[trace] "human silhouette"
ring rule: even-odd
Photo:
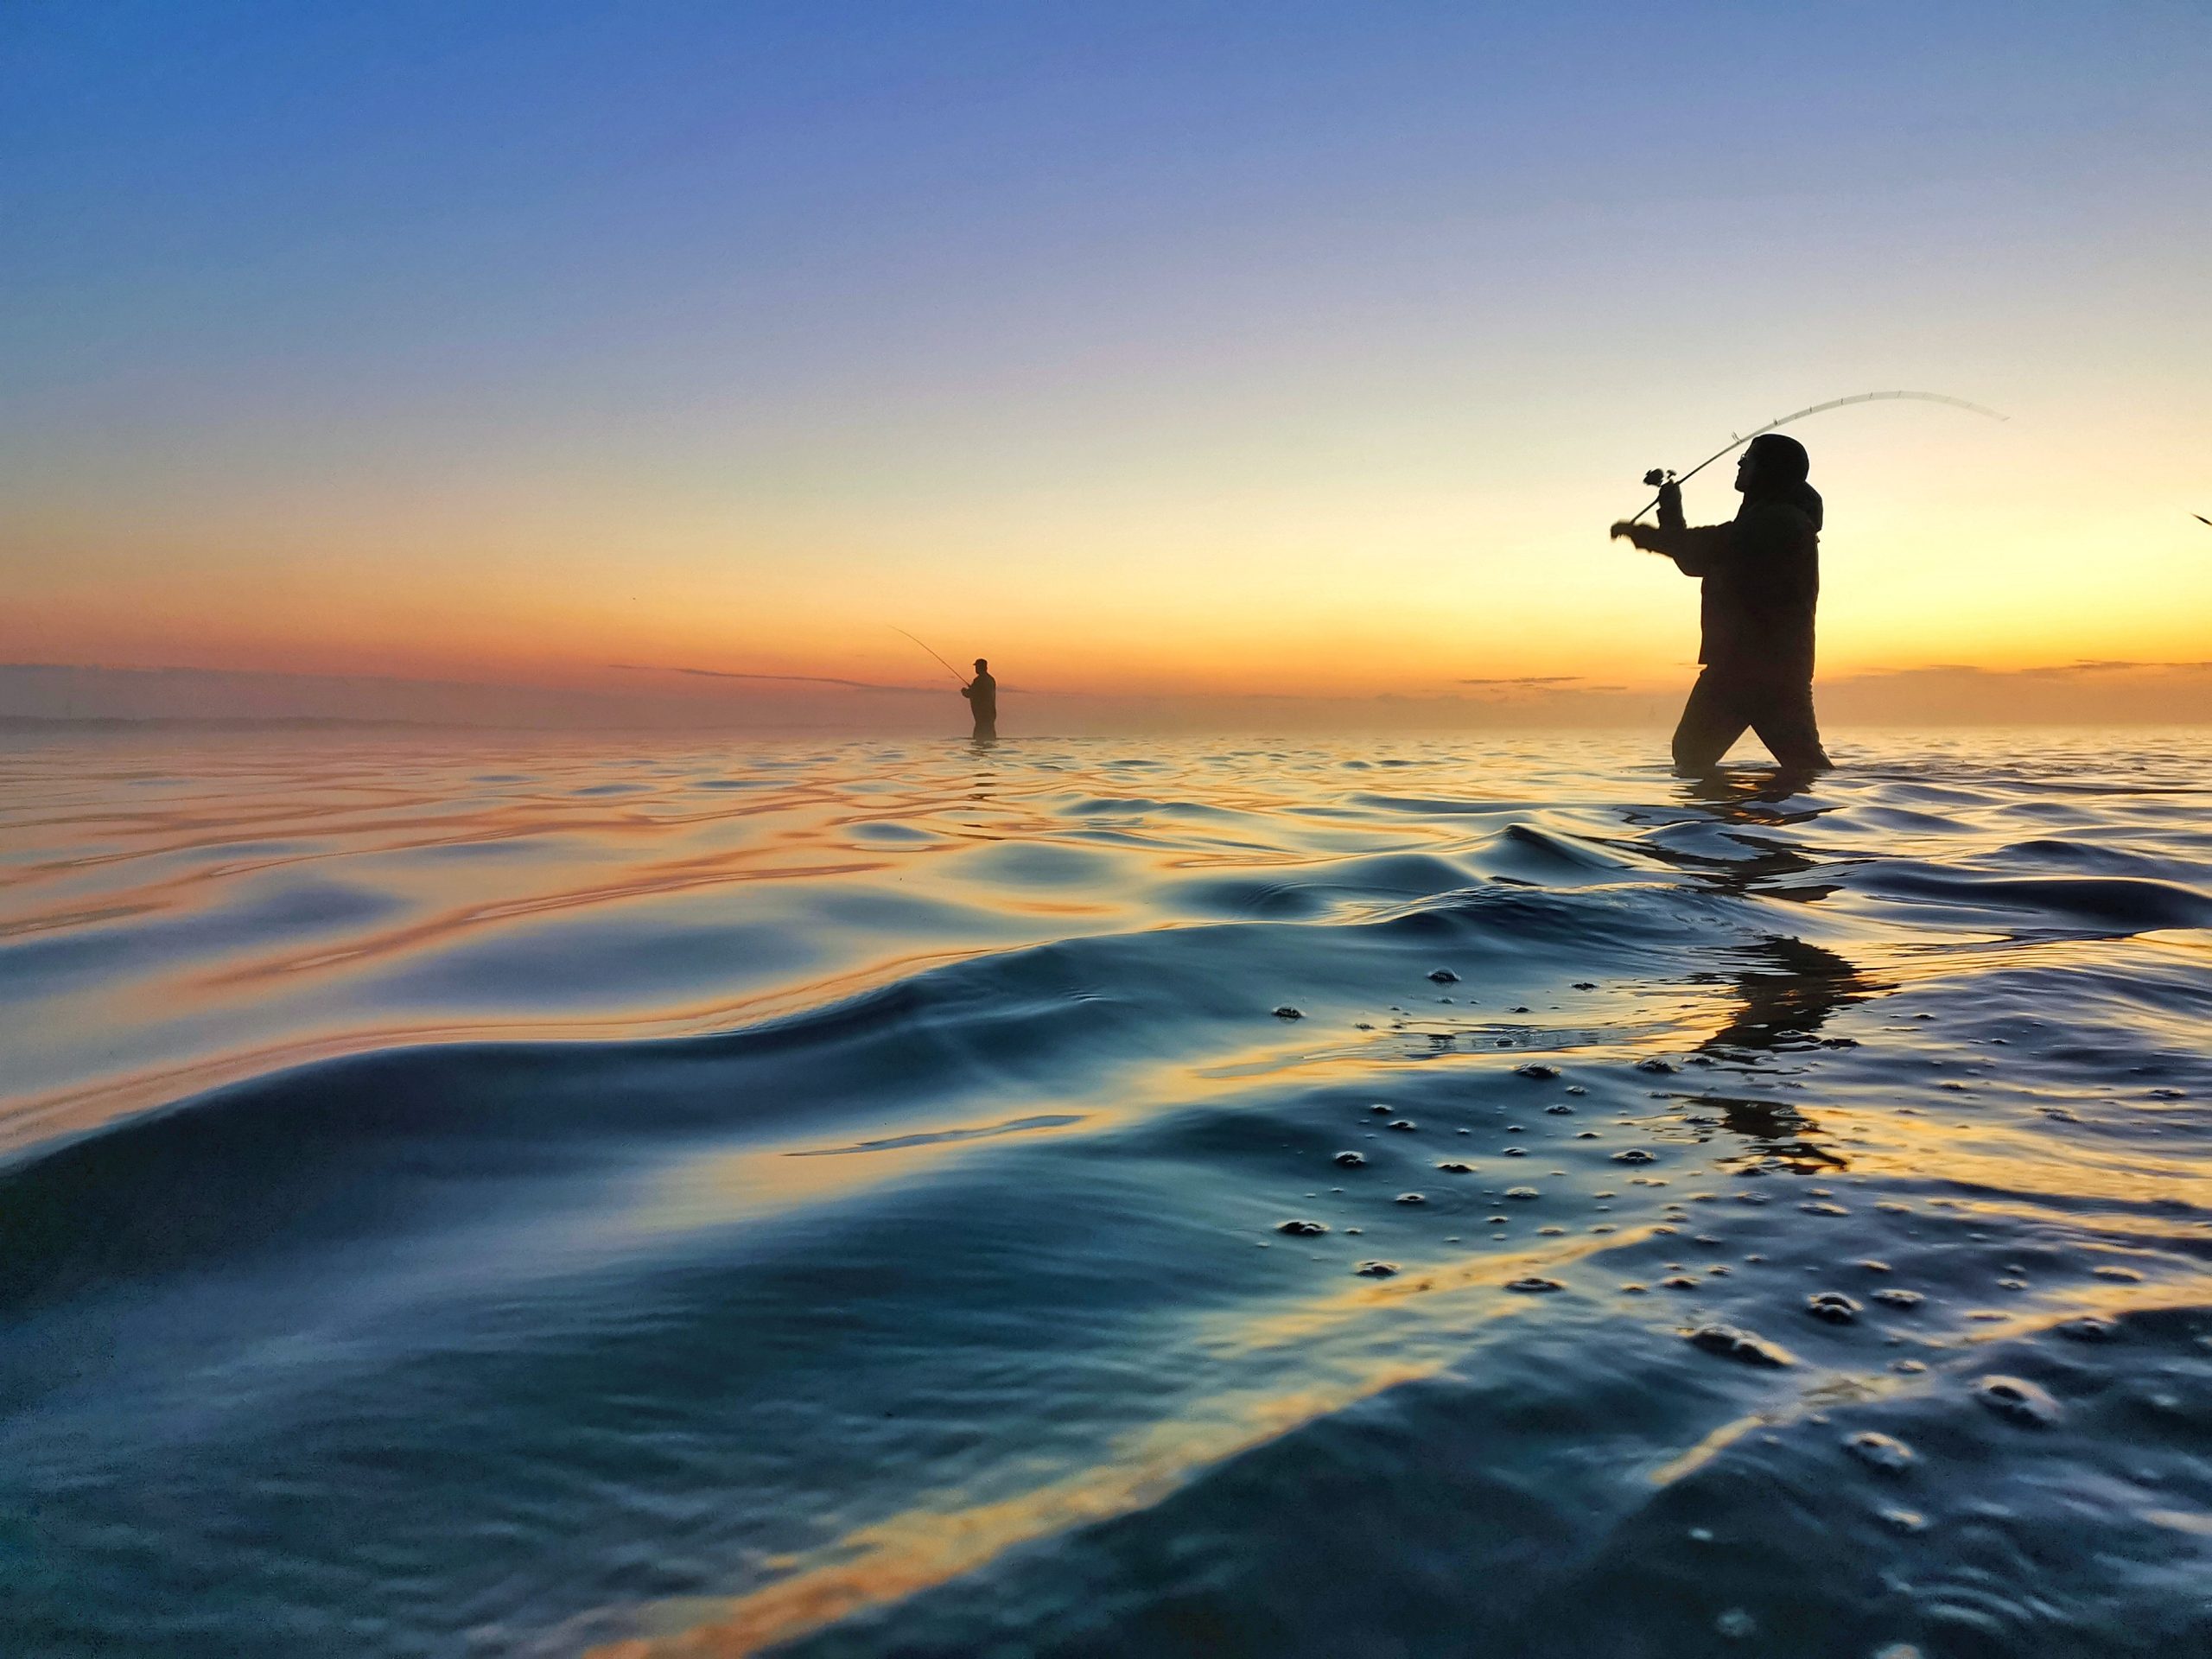
[[[975,677],[960,692],[969,702],[974,722],[973,736],[976,738],[995,738],[997,682],[989,672],[987,659],[979,658],[974,660]]]
[[[1810,461],[1802,443],[1778,433],[1755,437],[1741,455],[1733,485],[1745,499],[1732,522],[1691,528],[1685,524],[1679,486],[1670,480],[1660,488],[1658,526],[1616,522],[1611,535],[1671,558],[1684,574],[1702,578],[1700,673],[1691,691],[1672,741],[1676,768],[1691,773],[1710,772],[1748,726],[1787,771],[1813,771],[1832,766],[1820,740],[1812,699],[1821,499],[1807,481]]]

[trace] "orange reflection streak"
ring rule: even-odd
[[[671,1637],[629,1639],[594,1649],[588,1659],[732,1659],[957,1578],[1020,1542],[1157,1503],[1201,1469],[1399,1384],[1434,1376],[1459,1356],[1457,1348],[1426,1362],[1353,1361],[1338,1384],[1255,1399],[1233,1396],[1208,1402],[1201,1418],[1153,1426],[1115,1445],[1095,1466],[1009,1500],[951,1510],[918,1510],[855,1530],[817,1553],[823,1563],[733,1600],[725,1617]],[[1644,1229],[1497,1255],[1398,1281],[1357,1281],[1294,1312],[1236,1321],[1215,1339],[1217,1350],[1265,1350],[1305,1344],[1336,1327],[1410,1300],[1495,1288],[1541,1268],[1558,1268],[1645,1236]],[[1484,1321],[1522,1316],[1527,1302],[1512,1297],[1478,1311]]]
[[[1442,1356],[1431,1363],[1375,1362],[1334,1388],[1300,1390],[1258,1401],[1218,1400],[1202,1421],[1156,1425],[1116,1445],[1096,1466],[1002,1502],[947,1510],[919,1509],[853,1531],[818,1553],[823,1562],[732,1600],[722,1616],[674,1635],[626,1639],[591,1649],[586,1659],[735,1659],[971,1573],[1014,1545],[1156,1504],[1201,1469],[1399,1384],[1437,1375],[1451,1360]],[[1257,1349],[1306,1343],[1325,1328],[1405,1300],[1496,1286],[1537,1268],[1567,1266],[1648,1234],[1648,1228],[1551,1249],[1522,1251],[1406,1280],[1352,1286],[1294,1314],[1264,1318],[1242,1327],[1237,1345]],[[1882,1371],[1866,1375],[1811,1371],[1812,1383],[1788,1402],[1724,1423],[1647,1473],[1652,1484],[1664,1486],[1698,1471],[1751,1432],[1848,1402],[1928,1387],[1928,1382]],[[2089,1285],[1963,1338],[1966,1345],[2032,1336],[2066,1319],[2200,1306],[2212,1295],[2212,1273],[2177,1282]],[[1517,1316],[1517,1305],[1485,1310],[1487,1319]]]
[[[1357,1382],[1237,1403],[1234,1420],[1158,1425],[1128,1436],[1109,1452],[1105,1463],[1005,1501],[946,1510],[918,1510],[855,1530],[820,1552],[830,1560],[731,1601],[721,1618],[673,1636],[624,1640],[590,1649],[585,1659],[734,1659],[872,1607],[901,1599],[970,1572],[1018,1543],[1151,1506],[1172,1493],[1197,1471],[1435,1368],[1376,1363]]]

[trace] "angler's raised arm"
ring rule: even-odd
[[[1656,526],[1624,521],[1611,526],[1611,537],[1630,539],[1638,549],[1669,556],[1685,574],[1700,577],[1708,573],[1726,551],[1730,528],[1727,524],[1691,528],[1685,524],[1679,486],[1671,480],[1661,486],[1657,504],[1659,521]]]

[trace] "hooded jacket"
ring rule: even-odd
[[[1700,663],[1725,671],[1809,683],[1815,664],[1815,621],[1819,588],[1818,534],[1823,521],[1822,499],[1804,480],[1804,450],[1786,438],[1769,448],[1764,436],[1754,442],[1758,462],[1738,514],[1729,524],[1694,529],[1684,524],[1678,501],[1661,506],[1659,535],[1638,543],[1669,556],[1685,574],[1702,578]]]

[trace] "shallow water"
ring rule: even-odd
[[[16,745],[0,771],[0,1649],[12,1655],[2141,1655],[2212,1651],[2211,736],[2018,734],[1866,739],[1811,790],[1688,789],[1654,767],[1648,740],[727,744],[487,739]]]

